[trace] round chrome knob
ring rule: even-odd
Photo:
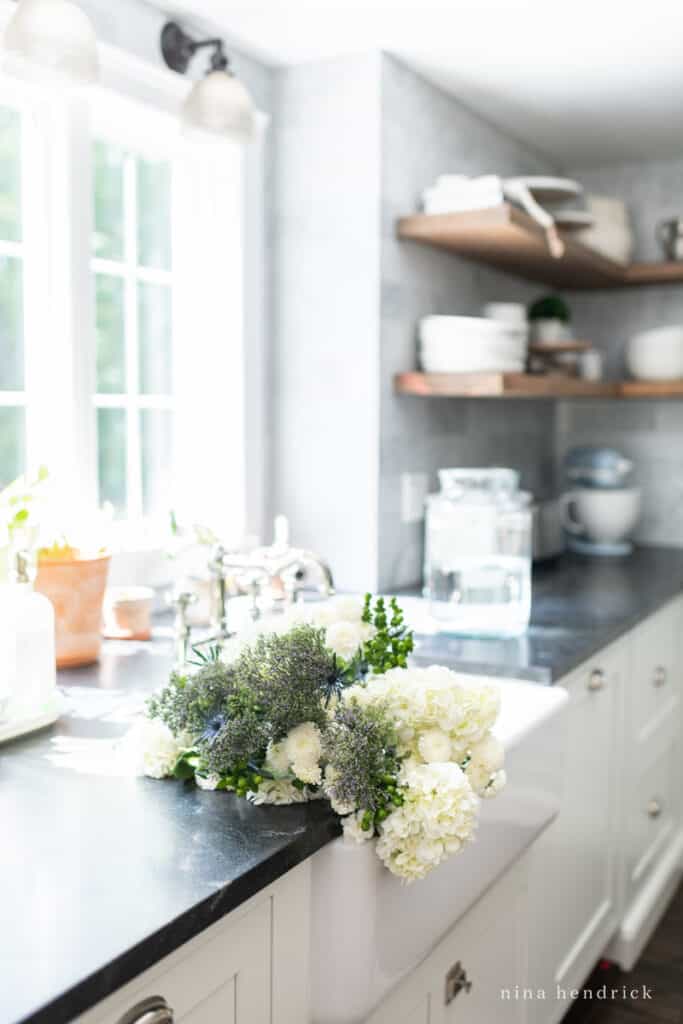
[[[656,667],[653,676],[653,685],[658,688],[666,684],[667,678],[667,671],[665,667],[660,665]]]
[[[662,807],[661,802],[656,798],[652,798],[649,802],[647,806],[647,812],[649,817],[653,819],[657,819],[661,815],[662,811]]]
[[[587,685],[588,690],[593,692],[602,690],[605,686],[605,674],[603,670],[598,668],[592,671],[589,677]]]
[[[160,996],[152,996],[143,1000],[134,1006],[121,1017],[117,1024],[174,1024],[173,1010],[169,1007],[165,999]]]

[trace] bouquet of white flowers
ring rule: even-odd
[[[154,777],[175,776],[206,789],[231,791],[257,804],[287,804],[326,798],[342,820],[345,837],[362,842],[375,839],[378,856],[393,874],[409,881],[420,878],[475,837],[480,797],[493,797],[505,784],[502,747],[490,732],[500,709],[498,689],[441,667],[410,669],[406,663],[414,643],[397,602],[372,601],[368,594],[363,602],[339,598],[319,606],[297,607],[276,627],[255,631],[230,649],[228,661],[208,660],[192,673],[174,673],[168,685],[148,703],[148,716],[135,730],[141,771]]]

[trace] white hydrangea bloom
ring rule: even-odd
[[[342,822],[344,839],[361,844],[373,838],[373,829],[365,830],[361,828],[361,821],[363,817],[363,810],[344,818]]]
[[[426,730],[419,735],[418,742],[418,751],[425,763],[440,762],[446,762],[450,760],[451,756],[451,741],[449,735],[439,728],[432,728]]]
[[[144,717],[137,721],[126,736],[122,744],[122,753],[129,764],[133,773],[160,779],[171,775],[177,759],[184,747],[165,724],[158,719]]]
[[[409,762],[404,765],[398,779],[407,788],[403,790],[404,804],[392,812],[381,826],[381,835],[377,842],[377,853],[387,868],[399,877],[409,881],[425,877],[431,870],[473,838],[477,823],[479,801],[472,789],[464,772],[454,763],[417,764]]]
[[[356,699],[363,705],[380,703],[386,706],[396,728],[401,745],[400,754],[423,757],[420,751],[420,738],[431,730],[439,730],[449,737],[451,745],[449,759],[461,762],[469,751],[486,737],[498,714],[500,705],[500,691],[495,685],[478,683],[475,679],[441,666],[432,666],[427,668],[392,669],[383,675],[370,678],[366,687],[356,686],[349,689],[347,695]]]

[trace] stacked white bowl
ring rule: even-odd
[[[436,315],[423,318],[419,325],[419,359],[424,372],[435,373],[523,372],[527,354],[528,330],[526,325],[487,317],[445,316]]]
[[[628,369],[634,378],[644,380],[683,380],[683,325],[671,325],[644,331],[637,334],[630,339],[626,351],[626,361]]]

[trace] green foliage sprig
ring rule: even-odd
[[[376,633],[373,638],[364,644],[363,656],[370,670],[375,674],[382,674],[393,668],[407,666],[407,658],[414,648],[413,632],[406,627],[403,614],[395,598],[391,598],[389,604],[391,615],[389,619],[384,598],[377,597],[373,611],[371,595],[366,593],[362,621],[375,627]]]

